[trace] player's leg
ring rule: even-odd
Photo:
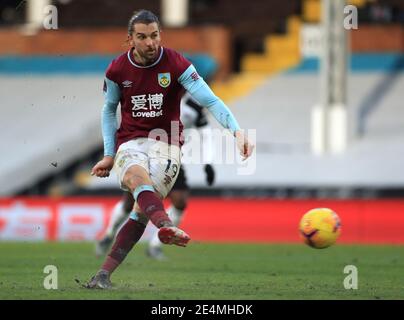
[[[160,141],[156,141],[150,151],[149,155],[150,163],[150,176],[157,191],[165,198],[170,192],[178,177],[180,169],[180,156],[181,152],[179,147],[174,145],[169,145]],[[180,246],[186,246],[186,245],[190,239],[186,233],[173,225],[172,227],[163,227],[158,230],[158,236],[161,242],[165,244],[174,244]]]
[[[100,269],[87,285],[87,288],[100,288],[104,289],[111,287],[110,276],[115,269],[120,265],[134,245],[140,238],[144,232],[148,219],[143,217],[140,207],[135,204],[133,213],[120,229],[116,237],[113,245],[109,253],[106,257]],[[114,169],[116,172],[122,189],[131,193],[136,189],[138,185],[152,185],[148,172],[148,153],[146,139],[135,139],[121,145],[116,155],[115,160]]]
[[[164,143],[158,144],[158,141],[146,138],[137,138],[121,145],[115,159],[115,166],[119,179],[122,188],[130,192],[141,211],[154,225],[159,228],[173,225],[165,211],[163,206],[162,199],[166,196],[165,189],[160,186],[163,182],[160,172],[156,172],[155,159],[165,152],[164,147],[170,149],[169,145]],[[160,187],[155,188],[157,182]],[[174,160],[180,162],[176,158]]]
[[[110,276],[123,261],[136,243],[138,242],[143,234],[149,220],[141,214],[135,212],[141,210],[135,205],[134,211],[130,215],[130,216],[118,232],[113,245],[102,266],[95,276],[92,277],[86,287],[92,289],[96,288],[105,289],[109,289],[112,285],[110,280]]]
[[[171,204],[167,212],[172,221],[175,226],[179,225],[185,209],[186,203],[186,199],[188,196],[188,191],[179,190],[177,191],[172,191],[169,195],[171,202]],[[158,230],[156,229],[151,237],[146,250],[146,254],[151,258],[158,260],[163,260],[167,258],[163,255],[162,247],[162,243],[159,238],[158,234]]]
[[[161,170],[154,164],[149,165],[149,161],[154,163],[154,160],[149,159],[149,152],[137,152],[134,148],[145,143],[143,139],[142,141],[134,141],[126,145],[133,149],[119,151],[116,157],[117,171],[121,184],[124,188],[132,193],[135,201],[135,211],[131,213],[130,217],[119,231],[111,250],[101,268],[88,284],[87,288],[110,288],[111,284],[109,279],[111,274],[120,265],[136,243],[137,243],[143,234],[148,221],[151,220],[156,227],[160,228],[161,234],[159,234],[162,242],[184,246],[189,241],[189,237],[181,230],[175,227],[164,210],[163,204],[161,199],[166,195],[164,186],[171,188],[172,184],[161,181],[161,175],[157,175]],[[160,190],[164,193],[155,192],[154,186],[158,181]],[[153,172],[148,172],[148,167],[153,168]],[[154,181],[150,178],[154,176]]]
[[[179,225],[185,209],[186,208],[189,195],[189,188],[186,180],[185,171],[181,165],[178,177],[173,186],[172,189],[168,195],[170,199],[171,204],[167,211],[170,218],[175,226]],[[162,244],[158,236],[158,230],[155,230],[149,242],[148,246],[146,250],[146,254],[151,258],[158,260],[164,260],[165,257],[162,251]]]
[[[155,194],[151,187],[152,183],[146,170],[138,165],[131,165],[125,172],[123,176],[122,181],[126,188],[133,192],[136,201],[134,209],[129,218],[124,224],[118,233],[110,251],[100,269],[87,285],[87,288],[96,288],[107,289],[111,287],[110,276],[124,260],[133,247],[139,240],[143,234],[149,219],[143,212],[139,203],[139,197],[140,193],[145,193],[147,190],[154,195]],[[158,216],[153,215],[154,223],[158,225],[164,225],[164,223],[172,224],[167,215],[166,220],[163,214],[157,212]],[[141,188],[143,192],[139,192],[139,186],[146,186]],[[153,212],[156,212],[156,206],[154,203]],[[149,200],[141,198],[141,202]]]
[[[89,288],[98,288],[107,289],[111,287],[110,276],[115,270],[124,260],[133,247],[140,239],[143,234],[149,220],[151,220],[155,226],[160,228],[159,233],[160,240],[164,243],[185,246],[190,238],[181,230],[175,227],[164,210],[163,204],[159,196],[152,187],[152,182],[146,171],[138,165],[134,165],[128,169],[124,177],[124,182],[128,189],[133,191],[135,202],[135,207],[129,218],[119,231],[112,247],[101,268],[97,273],[90,281],[87,286]]]
[[[112,243],[118,230],[124,222],[128,217],[132,210],[134,205],[134,200],[132,195],[128,192],[124,192],[122,199],[114,206],[111,217],[104,236],[98,242],[97,240],[95,251],[97,256],[103,256],[106,254]]]

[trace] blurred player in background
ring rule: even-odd
[[[202,137],[203,156],[205,163],[204,169],[206,176],[206,183],[210,186],[214,183],[215,173],[214,169],[212,165],[213,160],[212,153],[212,141],[211,131],[205,111],[187,92],[181,100],[181,114],[180,118],[185,129],[194,128],[201,129]],[[122,224],[128,217],[133,209],[134,203],[133,197],[130,192],[125,192],[121,200],[114,206],[110,220],[104,236],[96,244],[96,255],[101,256],[105,255],[115,237],[117,231]],[[175,226],[179,225],[186,209],[189,196],[189,187],[187,182],[185,170],[181,164],[177,179],[174,184],[172,189],[168,195],[171,205],[167,211],[168,215]],[[162,261],[165,257],[162,251],[162,244],[159,238],[156,230],[149,242],[146,253],[150,257]],[[211,72],[205,72],[202,74],[204,79],[209,79]]]
[[[224,128],[229,129],[235,137],[241,156],[245,159],[251,155],[254,147],[246,138],[228,107],[215,95],[190,62],[174,50],[161,46],[160,25],[158,18],[150,11],[140,10],[131,17],[128,26],[128,39],[131,46],[130,50],[113,60],[107,70],[104,84],[105,102],[102,114],[102,129],[104,144],[104,157],[92,169],[92,174],[101,177],[108,177],[113,166],[117,173],[122,189],[131,193],[136,201],[129,218],[119,231],[112,247],[100,269],[85,287],[106,289],[111,287],[110,277],[141,237],[149,220],[159,229],[158,234],[161,243],[186,246],[190,239],[186,233],[174,225],[164,209],[162,201],[170,191],[179,173],[182,139],[182,125],[180,121],[180,102],[185,88],[199,104],[207,108]],[[116,127],[116,109],[120,102],[122,120],[118,131]]]

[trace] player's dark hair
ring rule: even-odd
[[[140,9],[142,10],[135,11],[129,21],[128,26],[128,34],[132,36],[133,30],[133,28],[134,24],[139,23],[148,24],[156,22],[160,30],[160,22],[158,18],[155,14],[148,10]]]

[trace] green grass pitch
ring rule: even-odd
[[[404,246],[366,246],[336,245],[328,249],[318,250],[297,244],[216,244],[194,243],[187,248],[167,246],[165,252],[169,259],[163,262],[150,260],[144,253],[145,245],[141,244],[135,247],[121,266],[112,276],[113,290],[90,290],[80,287],[76,279],[83,283],[87,281],[100,265],[103,260],[94,258],[93,243],[26,243],[0,242],[0,299],[179,299],[351,299],[404,299]],[[58,290],[46,290],[43,285],[44,279],[47,275],[42,271],[46,265],[55,265],[58,269]],[[349,275],[344,273],[345,265],[355,265],[358,270],[358,290],[346,290],[343,285],[344,278]]]

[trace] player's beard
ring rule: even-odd
[[[157,60],[158,53],[159,51],[159,47],[156,48],[158,49],[149,50],[149,49],[142,51],[136,50],[136,47],[134,53],[135,61],[141,59],[141,61],[143,61],[145,65],[149,65],[153,63]],[[139,58],[137,59],[136,60],[136,55]]]
[[[158,51],[159,51],[157,47],[156,49],[151,50],[147,50],[145,54],[147,63],[151,63],[155,61],[157,59]]]

